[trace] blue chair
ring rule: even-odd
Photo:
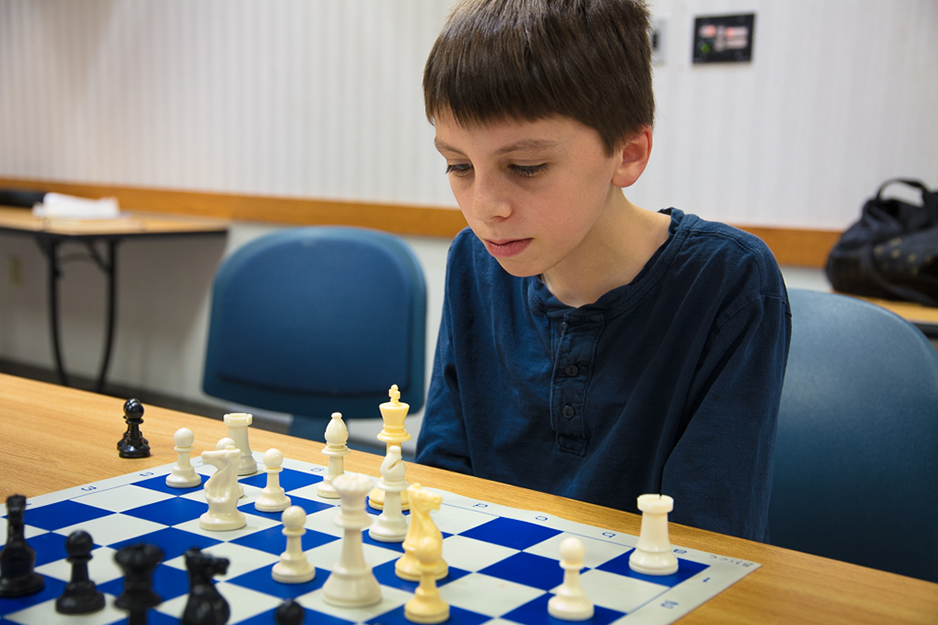
[[[280,230],[249,242],[224,260],[214,280],[203,389],[208,395],[257,408],[294,414],[289,434],[320,441],[332,412],[341,412],[345,418],[380,417],[378,405],[389,400],[388,390],[395,383],[414,413],[424,404],[426,300],[425,278],[416,256],[400,238],[383,232],[347,227],[305,227]]]
[[[938,583],[938,354],[922,333],[910,323],[887,310],[855,298],[792,288],[789,293],[793,317],[791,348],[781,400],[774,467],[774,482],[769,514],[770,539],[774,545],[928,580]]]

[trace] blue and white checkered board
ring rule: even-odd
[[[207,508],[201,488],[173,489],[164,485],[173,464],[29,499],[25,516],[27,541],[37,552],[36,570],[46,577],[45,589],[35,595],[13,599],[0,598],[0,622],[33,625],[60,623],[107,625],[127,622],[127,613],[112,606],[123,587],[122,573],[112,557],[121,546],[148,542],[161,548],[165,557],[154,573],[154,589],[164,602],[148,612],[149,624],[177,623],[187,601],[188,579],[182,553],[193,546],[231,561],[226,577],[217,578],[217,588],[231,606],[230,624],[274,624],[274,610],[288,597],[297,600],[306,610],[305,622],[320,625],[405,625],[404,607],[418,584],[397,579],[393,565],[403,552],[401,544],[375,542],[364,532],[364,556],[382,586],[382,601],[373,607],[340,609],[324,603],[321,589],[341,551],[341,529],[333,522],[338,512],[337,501],[318,498],[315,487],[326,471],[322,466],[286,459],[279,479],[293,502],[307,511],[303,549],[318,571],[313,582],[290,585],[273,582],[270,571],[286,547],[279,513],[258,513],[252,505],[267,481],[265,472],[242,478],[245,494],[238,508],[247,515],[247,527],[235,531],[210,533],[199,528],[198,518]],[[632,573],[627,562],[638,537],[560,519],[549,515],[475,500],[430,488],[444,496],[441,509],[431,515],[444,535],[443,555],[450,567],[449,576],[438,583],[441,595],[450,605],[452,625],[564,625],[547,614],[547,601],[564,576],[559,564],[559,545],[567,536],[578,536],[587,549],[580,583],[597,608],[588,625],[673,622],[758,568],[759,564],[676,547],[680,567],[675,575],[656,577]],[[64,547],[66,537],[78,528],[89,532],[96,543],[88,573],[107,598],[107,607],[99,613],[77,617],[55,613],[54,604],[72,573]],[[192,459],[204,481],[216,469]],[[0,541],[6,541],[6,518],[0,518]]]

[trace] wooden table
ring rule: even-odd
[[[125,428],[122,416],[123,400],[0,374],[0,499],[16,492],[31,497],[177,461],[171,440],[179,426],[213,434],[197,441],[194,455],[214,447],[204,442],[228,434],[223,422],[147,406],[142,429],[154,452],[150,458],[133,460],[119,458],[115,446]],[[682,619],[681,623],[825,623],[938,623],[938,585],[927,582],[678,525],[670,525],[673,544],[760,563],[762,567]],[[636,515],[418,465],[408,465],[408,479],[448,491],[518,508],[542,511],[571,520],[638,535],[641,521]],[[256,429],[250,433],[253,449],[278,448],[288,457],[325,465],[321,443]],[[378,476],[382,457],[353,451],[346,459],[347,470]]]
[[[66,386],[68,382],[60,346],[58,303],[58,282],[61,275],[61,260],[57,250],[63,242],[75,242],[84,245],[90,258],[105,273],[107,284],[105,343],[95,387],[99,392],[103,390],[112,349],[115,321],[117,254],[117,244],[123,240],[169,236],[222,235],[227,233],[228,223],[222,220],[136,213],[122,213],[120,218],[84,220],[34,217],[29,209],[0,207],[0,232],[30,236],[35,239],[47,260],[48,274],[48,296],[51,340],[59,381]],[[98,242],[104,243],[104,254],[98,248]]]
[[[938,338],[938,308],[925,306],[917,303],[856,296],[851,296],[856,297],[890,310],[914,324],[929,338]]]

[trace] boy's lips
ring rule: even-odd
[[[533,239],[529,238],[522,239],[507,239],[495,240],[483,239],[487,250],[493,257],[500,258],[506,258],[514,256],[520,253],[526,249]]]

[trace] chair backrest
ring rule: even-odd
[[[280,230],[251,241],[224,260],[214,280],[203,389],[209,395],[250,406],[295,415],[290,434],[320,439],[331,412],[341,412],[345,418],[379,417],[378,404],[388,401],[389,386],[397,383],[403,400],[415,413],[424,403],[426,300],[425,278],[416,256],[401,239],[388,233],[356,228],[334,227],[306,227]]]
[[[895,314],[859,299],[827,293],[791,289],[789,293],[793,317],[791,347],[780,407],[769,526],[771,542],[779,546],[938,582],[938,353],[918,329]]]

